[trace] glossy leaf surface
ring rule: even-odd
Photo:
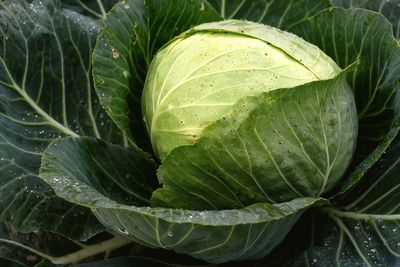
[[[301,198],[278,204],[257,204],[238,210],[204,211],[195,211],[176,209],[154,208],[143,206],[135,206],[131,204],[147,204],[137,200],[147,197],[136,187],[129,187],[129,183],[145,183],[150,179],[145,175],[138,175],[142,170],[146,170],[145,166],[152,166],[152,162],[136,151],[128,150],[93,139],[83,138],[79,139],[65,139],[57,140],[51,144],[44,154],[40,176],[49,183],[59,196],[71,202],[91,208],[100,221],[118,234],[124,235],[146,246],[175,250],[209,262],[218,263],[234,260],[260,258],[269,253],[284,237],[305,209],[320,201],[310,198]],[[125,154],[117,161],[102,156],[103,154]],[[118,188],[117,193],[110,195],[108,188]],[[137,162],[142,162],[139,170]],[[107,174],[111,174],[112,180]]]

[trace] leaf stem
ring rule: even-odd
[[[97,17],[100,19],[104,19],[103,15],[97,12],[96,12],[83,3],[81,0],[77,0],[77,1],[82,7],[84,9],[88,12]]]
[[[97,0],[98,5],[100,9],[101,13],[103,17],[103,21],[106,17],[106,12],[104,7],[101,1],[102,0]]]
[[[10,87],[17,91],[30,106],[40,115],[53,127],[59,130],[65,134],[74,137],[78,137],[80,136],[76,133],[72,131],[67,127],[61,124],[50,116],[28,95],[24,88],[21,88],[15,81],[9,70],[6,66],[7,66],[3,59],[0,56],[0,62],[4,67],[5,65],[5,71],[11,81]]]
[[[102,253],[114,250],[128,244],[132,242],[132,241],[124,237],[116,236],[113,238],[93,245],[89,245],[84,248],[80,250],[61,257],[54,258],[51,263],[58,264],[65,264],[76,263],[86,258]]]
[[[27,103],[41,116],[53,127],[65,134],[74,137],[79,137],[79,135],[71,130],[67,127],[61,124],[57,121],[51,117],[36,104],[25,91],[19,90],[17,90]]]
[[[11,240],[0,238],[0,242],[4,242],[27,250],[37,255],[50,261],[54,264],[73,264],[81,261],[92,256],[102,253],[106,253],[119,248],[134,241],[121,236],[116,236],[108,240],[95,244],[91,245],[87,245],[81,249],[75,252],[59,257],[54,257],[42,252],[27,246]]]
[[[352,211],[342,211],[335,208],[321,208],[322,212],[330,214],[337,217],[348,218],[358,220],[374,221],[379,220],[400,220],[400,214],[371,214],[363,213]]]
[[[31,248],[27,246],[11,240],[0,238],[0,242],[6,243],[12,245],[25,249],[39,256],[52,262],[56,259],[56,258],[46,254],[42,252],[35,249]]]
[[[223,19],[224,18],[225,20],[225,1],[227,0],[222,0],[221,2],[221,6],[220,13]]]

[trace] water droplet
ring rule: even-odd
[[[173,237],[174,235],[174,233],[173,232],[169,232],[168,235],[169,237]]]

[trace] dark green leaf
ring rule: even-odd
[[[106,16],[106,13],[110,10],[112,6],[118,2],[118,0],[61,0],[63,6],[67,8],[88,16],[91,16],[95,18],[103,20]]]
[[[39,263],[34,266],[35,267],[52,267],[54,266],[50,261],[43,259],[45,260],[40,261]]]
[[[225,118],[205,128],[199,140],[193,145],[177,147],[167,156],[157,174],[164,187],[154,193],[152,199],[153,206],[176,207],[191,209],[212,209],[237,208],[260,202],[278,203],[300,197],[316,197],[330,189],[337,183],[350,161],[354,150],[357,131],[356,112],[351,90],[347,84],[345,74],[340,74],[336,79],[315,82],[292,88],[276,90],[240,100]]]
[[[159,208],[155,209],[130,207],[121,205],[97,207],[95,213],[102,222],[115,231],[126,234],[135,241],[151,247],[160,247],[166,249],[172,249],[179,253],[184,253],[211,263],[221,263],[235,260],[254,259],[261,258],[268,254],[275,246],[279,244],[293,225],[301,215],[303,210],[314,204],[317,200],[309,199],[295,199],[295,200],[275,205],[263,204],[256,204],[240,210],[204,211],[189,211],[174,209],[165,209]]]
[[[59,196],[69,201],[91,208],[101,222],[117,233],[124,235],[139,243],[152,247],[158,247],[166,249],[172,249],[179,253],[184,253],[203,260],[216,263],[249,258],[260,258],[269,253],[284,237],[305,209],[320,201],[318,199],[302,198],[279,204],[257,204],[238,210],[206,211],[198,211],[130,206],[115,202],[122,198],[117,195],[108,194],[107,185],[116,186],[125,189],[124,199],[134,198],[139,194],[134,191],[138,187],[130,187],[129,183],[141,183],[150,178],[145,175],[134,176],[137,171],[135,162],[145,160],[142,154],[113,145],[108,145],[98,140],[92,139],[62,139],[54,141],[44,153],[40,176],[49,183]],[[124,153],[128,156],[120,157],[118,161],[102,156],[106,154],[119,154]],[[113,182],[106,174],[112,172]]]
[[[218,11],[224,19],[244,19],[262,23],[279,28],[284,29],[297,22],[309,17],[330,6],[329,0],[287,0],[283,1],[267,0],[208,0],[208,2]]]
[[[313,246],[298,259],[298,265],[303,266],[307,261],[313,266],[366,266],[397,266],[400,262],[400,207],[399,203],[400,189],[400,136],[398,136],[391,146],[382,157],[366,174],[361,183],[357,184],[336,207],[322,208],[323,213],[315,219],[315,223],[312,240]]]
[[[109,259],[108,260],[96,261],[83,264],[76,265],[76,267],[129,267],[133,266],[148,267],[158,267],[177,266],[177,265],[162,261],[149,257],[133,256],[129,256],[129,257]],[[208,266],[210,265],[206,265],[204,266]]]
[[[72,238],[87,239],[103,229],[87,209],[69,203],[57,197],[51,189],[37,175],[42,152],[52,139],[64,136],[92,135],[116,142],[121,139],[115,130],[113,123],[101,109],[91,84],[91,52],[99,27],[96,21],[61,7],[58,1],[45,0],[47,1],[35,1],[31,4],[21,1],[6,1],[0,5],[0,169],[0,221],[5,221],[24,231],[34,231],[41,229],[53,231]]]
[[[384,137],[390,128],[394,119],[393,100],[400,85],[400,49],[392,33],[392,27],[383,16],[375,12],[361,9],[355,9],[345,10],[341,8],[330,8],[293,26],[289,30],[303,37],[308,41],[317,45],[343,68],[358,60],[357,66],[353,72],[348,75],[348,80],[355,94],[360,126],[359,133],[359,142],[357,152],[357,161],[367,156]]]
[[[364,8],[376,11],[382,13],[392,24],[394,34],[398,40],[400,37],[400,0],[351,0],[353,1],[345,0],[331,0],[332,4],[336,6],[339,6],[347,8]]]
[[[96,88],[102,104],[112,118],[129,139],[147,150],[151,150],[143,123],[140,109],[141,103],[140,99],[148,66],[157,50],[169,40],[183,31],[194,25],[204,22],[219,20],[219,16],[211,7],[200,0],[189,1],[185,0],[154,1],[132,0],[126,0],[116,5],[109,14],[105,22],[106,26],[102,31],[97,43],[93,58],[93,70]]]
[[[348,193],[349,189],[355,186],[363,177],[368,170],[378,161],[397,135],[399,134],[400,130],[400,121],[397,117],[396,121],[385,137],[373,151],[358,165],[356,167],[346,178],[343,182],[340,188],[339,192],[334,195],[333,198],[336,199],[342,198],[344,194]]]
[[[77,249],[76,245],[68,240],[54,234],[42,232],[34,233],[23,233],[19,232],[13,227],[0,224],[0,258],[4,258],[24,266],[32,266],[41,261],[42,257],[28,249],[32,249],[48,255],[58,255],[67,254]]]
[[[21,265],[17,263],[4,259],[0,258],[0,266],[9,267],[21,267]]]
[[[397,93],[396,98],[395,96],[395,100],[394,103],[395,101],[394,107],[395,105],[395,120],[397,121],[400,117],[400,89]]]
[[[133,256],[129,256],[104,260],[100,261],[95,261],[76,265],[76,267],[129,267],[133,266],[146,267],[191,267],[189,266],[198,267],[216,267],[216,265],[208,264],[203,262],[184,255],[164,251],[164,253],[160,253],[160,251],[151,250],[150,253],[141,253],[137,255]]]
[[[122,204],[142,206],[147,206],[150,204],[149,199],[154,189],[157,182],[155,177],[156,165],[146,153],[134,148],[128,149],[115,145],[110,144],[98,139],[81,137],[83,138],[66,139],[55,140],[47,149],[43,155],[40,176],[55,189],[54,187],[63,188],[65,195],[75,194],[75,200],[71,203],[81,204],[81,201],[88,202],[93,201],[91,205],[95,207],[97,202],[101,203],[110,199]],[[83,182],[81,189],[78,182],[75,183],[70,179]],[[98,194],[104,196],[99,199]],[[58,165],[62,162],[62,166]]]

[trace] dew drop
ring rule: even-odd
[[[173,237],[174,235],[174,233],[173,232],[169,232],[168,235],[169,237]]]

